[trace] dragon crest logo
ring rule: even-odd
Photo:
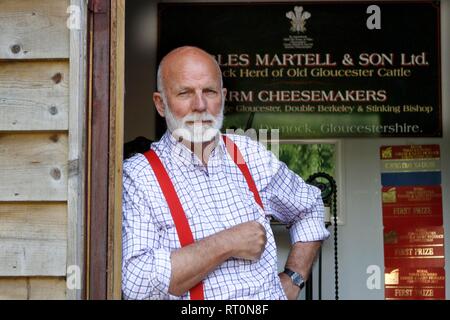
[[[291,26],[290,30],[293,32],[298,32],[296,33],[302,32],[302,33],[306,32],[306,28],[305,26],[307,18],[308,20],[311,16],[311,15],[308,11],[303,11],[303,7],[301,6],[294,6],[294,11],[290,11],[286,13],[286,16],[289,20],[290,18]]]

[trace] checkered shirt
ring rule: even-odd
[[[257,204],[244,176],[228,154],[222,138],[211,154],[207,166],[203,165],[196,155],[178,141],[167,131],[160,140],[150,147],[157,153],[169,175],[185,212],[195,240],[199,240],[244,222],[256,220],[266,228],[267,242],[264,252],[258,261],[230,258],[220,265],[204,279],[205,299],[267,299],[271,300],[286,299],[277,271],[277,250],[270,222],[270,216],[288,225],[292,243],[322,240],[330,236],[323,223],[323,204],[319,189],[307,184],[261,144],[247,137],[238,135],[227,135],[239,148],[254,180],[264,205],[264,210]],[[123,172],[123,247],[122,286],[124,299],[190,299],[189,291],[179,297],[168,293],[171,274],[170,252],[181,248],[169,208],[155,175],[145,157],[139,153],[124,161]]]

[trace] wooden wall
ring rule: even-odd
[[[0,299],[65,299],[69,296],[66,284],[66,267],[74,261],[73,252],[82,248],[75,248],[72,236],[75,225],[81,221],[81,205],[76,203],[78,190],[73,190],[78,184],[69,183],[72,175],[79,177],[80,168],[70,171],[70,152],[81,138],[76,128],[72,133],[70,122],[79,121],[78,117],[71,108],[78,110],[82,108],[71,94],[78,92],[78,82],[68,83],[75,76],[68,73],[77,68],[71,65],[71,32],[67,26],[69,0],[0,0]],[[71,127],[80,127],[75,122]],[[80,152],[75,152],[76,159]]]

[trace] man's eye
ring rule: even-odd
[[[205,92],[207,95],[216,95],[217,93],[218,92],[212,89],[206,89]]]
[[[181,91],[183,92],[179,92],[178,95],[181,96],[186,96],[188,93],[188,91]]]

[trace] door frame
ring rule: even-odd
[[[124,92],[125,0],[88,0],[88,25],[87,58],[88,62],[87,77],[88,81],[87,126],[87,154],[86,187],[87,191],[86,212],[86,227],[85,282],[84,299],[121,299],[122,215],[122,170],[123,148]]]

